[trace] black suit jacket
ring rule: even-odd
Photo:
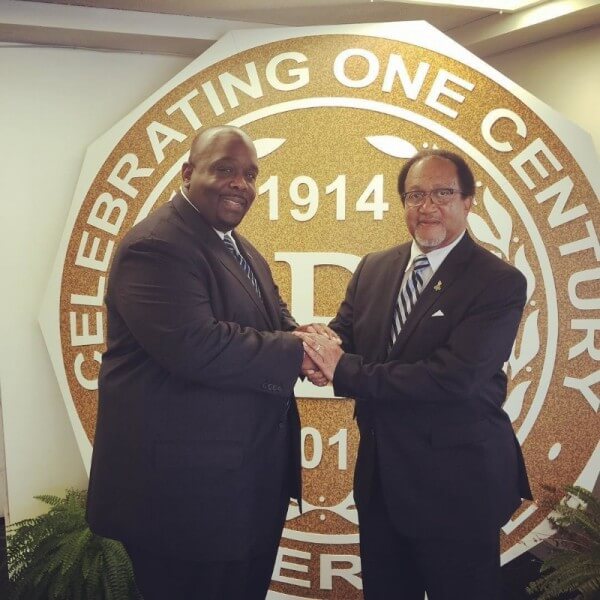
[[[526,281],[520,272],[481,247],[466,234],[445,259],[421,295],[388,356],[387,352],[393,311],[410,254],[410,243],[364,257],[354,273],[343,302],[331,326],[343,339],[344,354],[334,374],[335,394],[354,397],[361,437],[355,476],[355,498],[360,509],[368,504],[374,471],[378,470],[386,503],[397,528],[407,535],[425,538],[481,537],[505,523],[522,500],[531,496],[520,448],[502,405],[506,397],[507,378],[501,367],[510,354],[526,298]]]
[[[262,300],[214,230],[206,224],[192,206],[179,194],[129,231],[118,248],[111,269],[107,291],[108,335],[99,378],[99,405],[88,497],[88,520],[94,532],[163,553],[198,560],[234,560],[274,550],[280,539],[282,506],[292,496],[300,499],[299,419],[293,392],[303,354],[299,339],[287,332],[297,327],[280,297],[266,261],[247,240],[236,234],[236,242],[253,268],[262,292]]]

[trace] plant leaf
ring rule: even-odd
[[[86,490],[69,489],[64,498],[46,495],[37,497],[51,506],[50,510],[45,514],[13,524],[8,528],[7,543],[7,553],[9,572],[9,583],[12,600],[95,600],[113,598],[117,600],[129,600],[140,598],[136,590],[130,560],[121,543],[94,535],[88,528],[85,518]],[[110,590],[103,587],[106,580],[110,585]]]

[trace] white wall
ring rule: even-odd
[[[596,26],[588,29],[492,56],[488,56],[485,60],[492,66],[580,126],[591,134],[596,148],[596,152],[600,157],[600,112],[598,108],[600,101],[600,27]]]
[[[179,57],[13,46],[0,46],[0,199],[2,208],[0,222],[0,267],[2,291],[0,295],[0,379],[5,436],[8,501],[11,522],[43,511],[45,506],[31,498],[39,493],[62,493],[67,486],[86,487],[86,476],[37,321],[40,304],[59,243],[86,147],[191,60]]]
[[[11,522],[40,512],[44,507],[31,498],[38,493],[61,493],[67,486],[86,486],[86,477],[37,322],[40,303],[59,243],[86,146],[190,61],[180,57],[43,48],[0,46],[0,201],[2,205],[0,224],[0,268],[2,291],[0,295],[0,380],[5,437],[10,516]],[[489,63],[593,134],[596,148],[600,150],[600,115],[596,108],[600,92],[597,62],[600,57],[600,27],[487,58]]]

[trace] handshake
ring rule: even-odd
[[[332,329],[322,324],[310,324],[300,326],[292,333],[303,340],[304,355],[301,367],[301,374],[307,377],[313,384],[321,387],[331,383],[336,366],[344,352],[341,348],[342,341]]]

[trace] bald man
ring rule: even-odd
[[[280,297],[265,258],[235,230],[253,203],[259,166],[253,143],[245,133],[234,127],[217,127],[202,132],[192,143],[189,160],[182,167],[182,188],[174,198],[131,229],[121,243],[112,264],[106,297],[108,336],[99,379],[99,407],[88,497],[88,522],[95,533],[123,541],[132,559],[136,582],[145,599],[262,600],[266,595],[290,497],[301,499],[299,420],[293,389],[298,373],[311,367],[293,330],[328,331],[321,325],[298,327]]]

